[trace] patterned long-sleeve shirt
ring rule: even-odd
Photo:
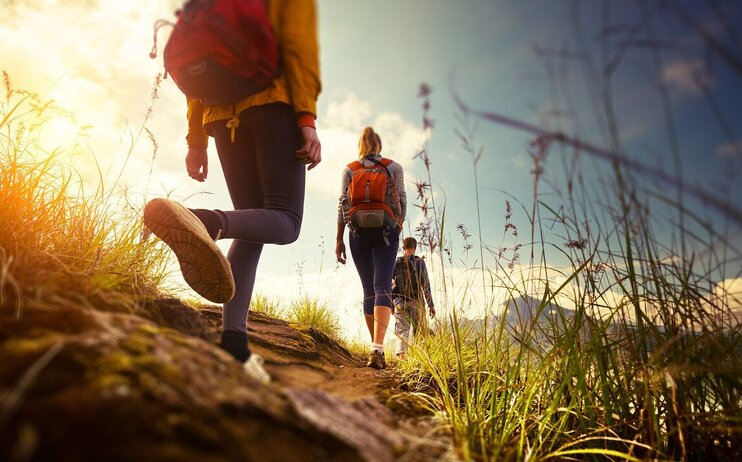
[[[397,260],[394,271],[393,279],[397,280],[397,275],[400,265],[410,264],[412,267],[418,289],[418,300],[422,301],[421,295],[429,308],[434,306],[432,295],[430,282],[425,261],[421,258],[411,254],[409,257],[405,256],[401,256]],[[397,292],[396,287],[393,290],[393,295],[405,298],[409,298]]]

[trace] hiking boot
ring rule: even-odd
[[[243,365],[243,369],[247,375],[265,385],[269,384],[271,381],[271,377],[264,367],[264,359],[255,353],[251,353],[247,361]]]
[[[187,284],[201,296],[214,303],[226,303],[234,296],[235,286],[230,265],[226,258],[210,236],[205,226],[191,211],[172,200],[157,198],[148,202],[144,210],[144,224],[171,248],[178,259],[183,276]]]
[[[369,358],[367,363],[367,367],[373,368],[379,370],[384,369],[386,366],[384,354],[375,350],[374,350],[369,354]]]

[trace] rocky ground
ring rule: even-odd
[[[246,377],[237,363],[217,347],[221,314],[219,307],[191,308],[174,299],[160,299],[134,314],[102,311],[65,302],[57,306],[27,304],[21,314],[0,314],[0,460],[109,461],[425,461],[454,459],[447,437],[439,432],[433,420],[401,388],[393,370],[377,371],[365,367],[365,361],[322,333],[254,313],[249,321],[251,348],[266,359],[266,367],[275,380],[267,387]]]

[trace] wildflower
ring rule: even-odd
[[[419,90],[418,97],[422,98],[426,98],[430,96],[432,93],[432,88],[428,83],[424,82],[420,84]]]
[[[13,93],[13,91],[9,76],[7,72],[6,71],[2,71],[2,77],[6,92],[6,100],[9,101]]]
[[[423,128],[427,130],[428,129],[436,128],[435,127],[435,120],[427,117],[423,117]]]
[[[464,239],[467,240],[468,240],[471,236],[466,228],[464,224],[458,224],[456,228],[461,234]]]
[[[417,195],[418,200],[423,200],[425,197],[426,192],[430,190],[430,184],[426,182],[418,182],[416,181],[412,184],[414,184],[417,190]]]
[[[586,239],[582,238],[578,239],[580,240],[569,240],[565,243],[565,247],[569,248],[582,250],[586,248],[588,243]]]
[[[158,73],[155,78],[155,83],[154,81],[153,87],[151,91],[150,98],[153,101],[159,98],[159,89],[161,84],[162,78],[162,74]]]
[[[504,232],[507,233],[510,229],[512,236],[517,237],[518,235],[518,231],[516,226],[510,222],[512,215],[512,208],[510,202],[506,200],[506,210],[505,221]]]

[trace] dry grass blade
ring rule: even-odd
[[[545,130],[539,127],[498,113],[474,110],[461,100],[460,96],[454,95],[455,100],[460,109],[466,113],[470,113],[486,120],[504,125],[533,135],[543,142],[549,142],[553,141],[564,144],[573,148],[578,152],[583,152],[604,160],[614,162],[634,172],[658,181],[670,187],[679,187],[689,192],[735,221],[738,225],[742,225],[742,210],[732,204],[701,187],[684,181],[659,168],[651,167],[611,151],[598,147],[578,138],[569,136],[564,133]]]
[[[18,383],[7,397],[0,408],[0,429],[4,428],[11,419],[22,404],[26,395],[36,379],[44,369],[64,347],[64,342],[59,341],[51,347],[40,357],[33,363],[20,379]]]

